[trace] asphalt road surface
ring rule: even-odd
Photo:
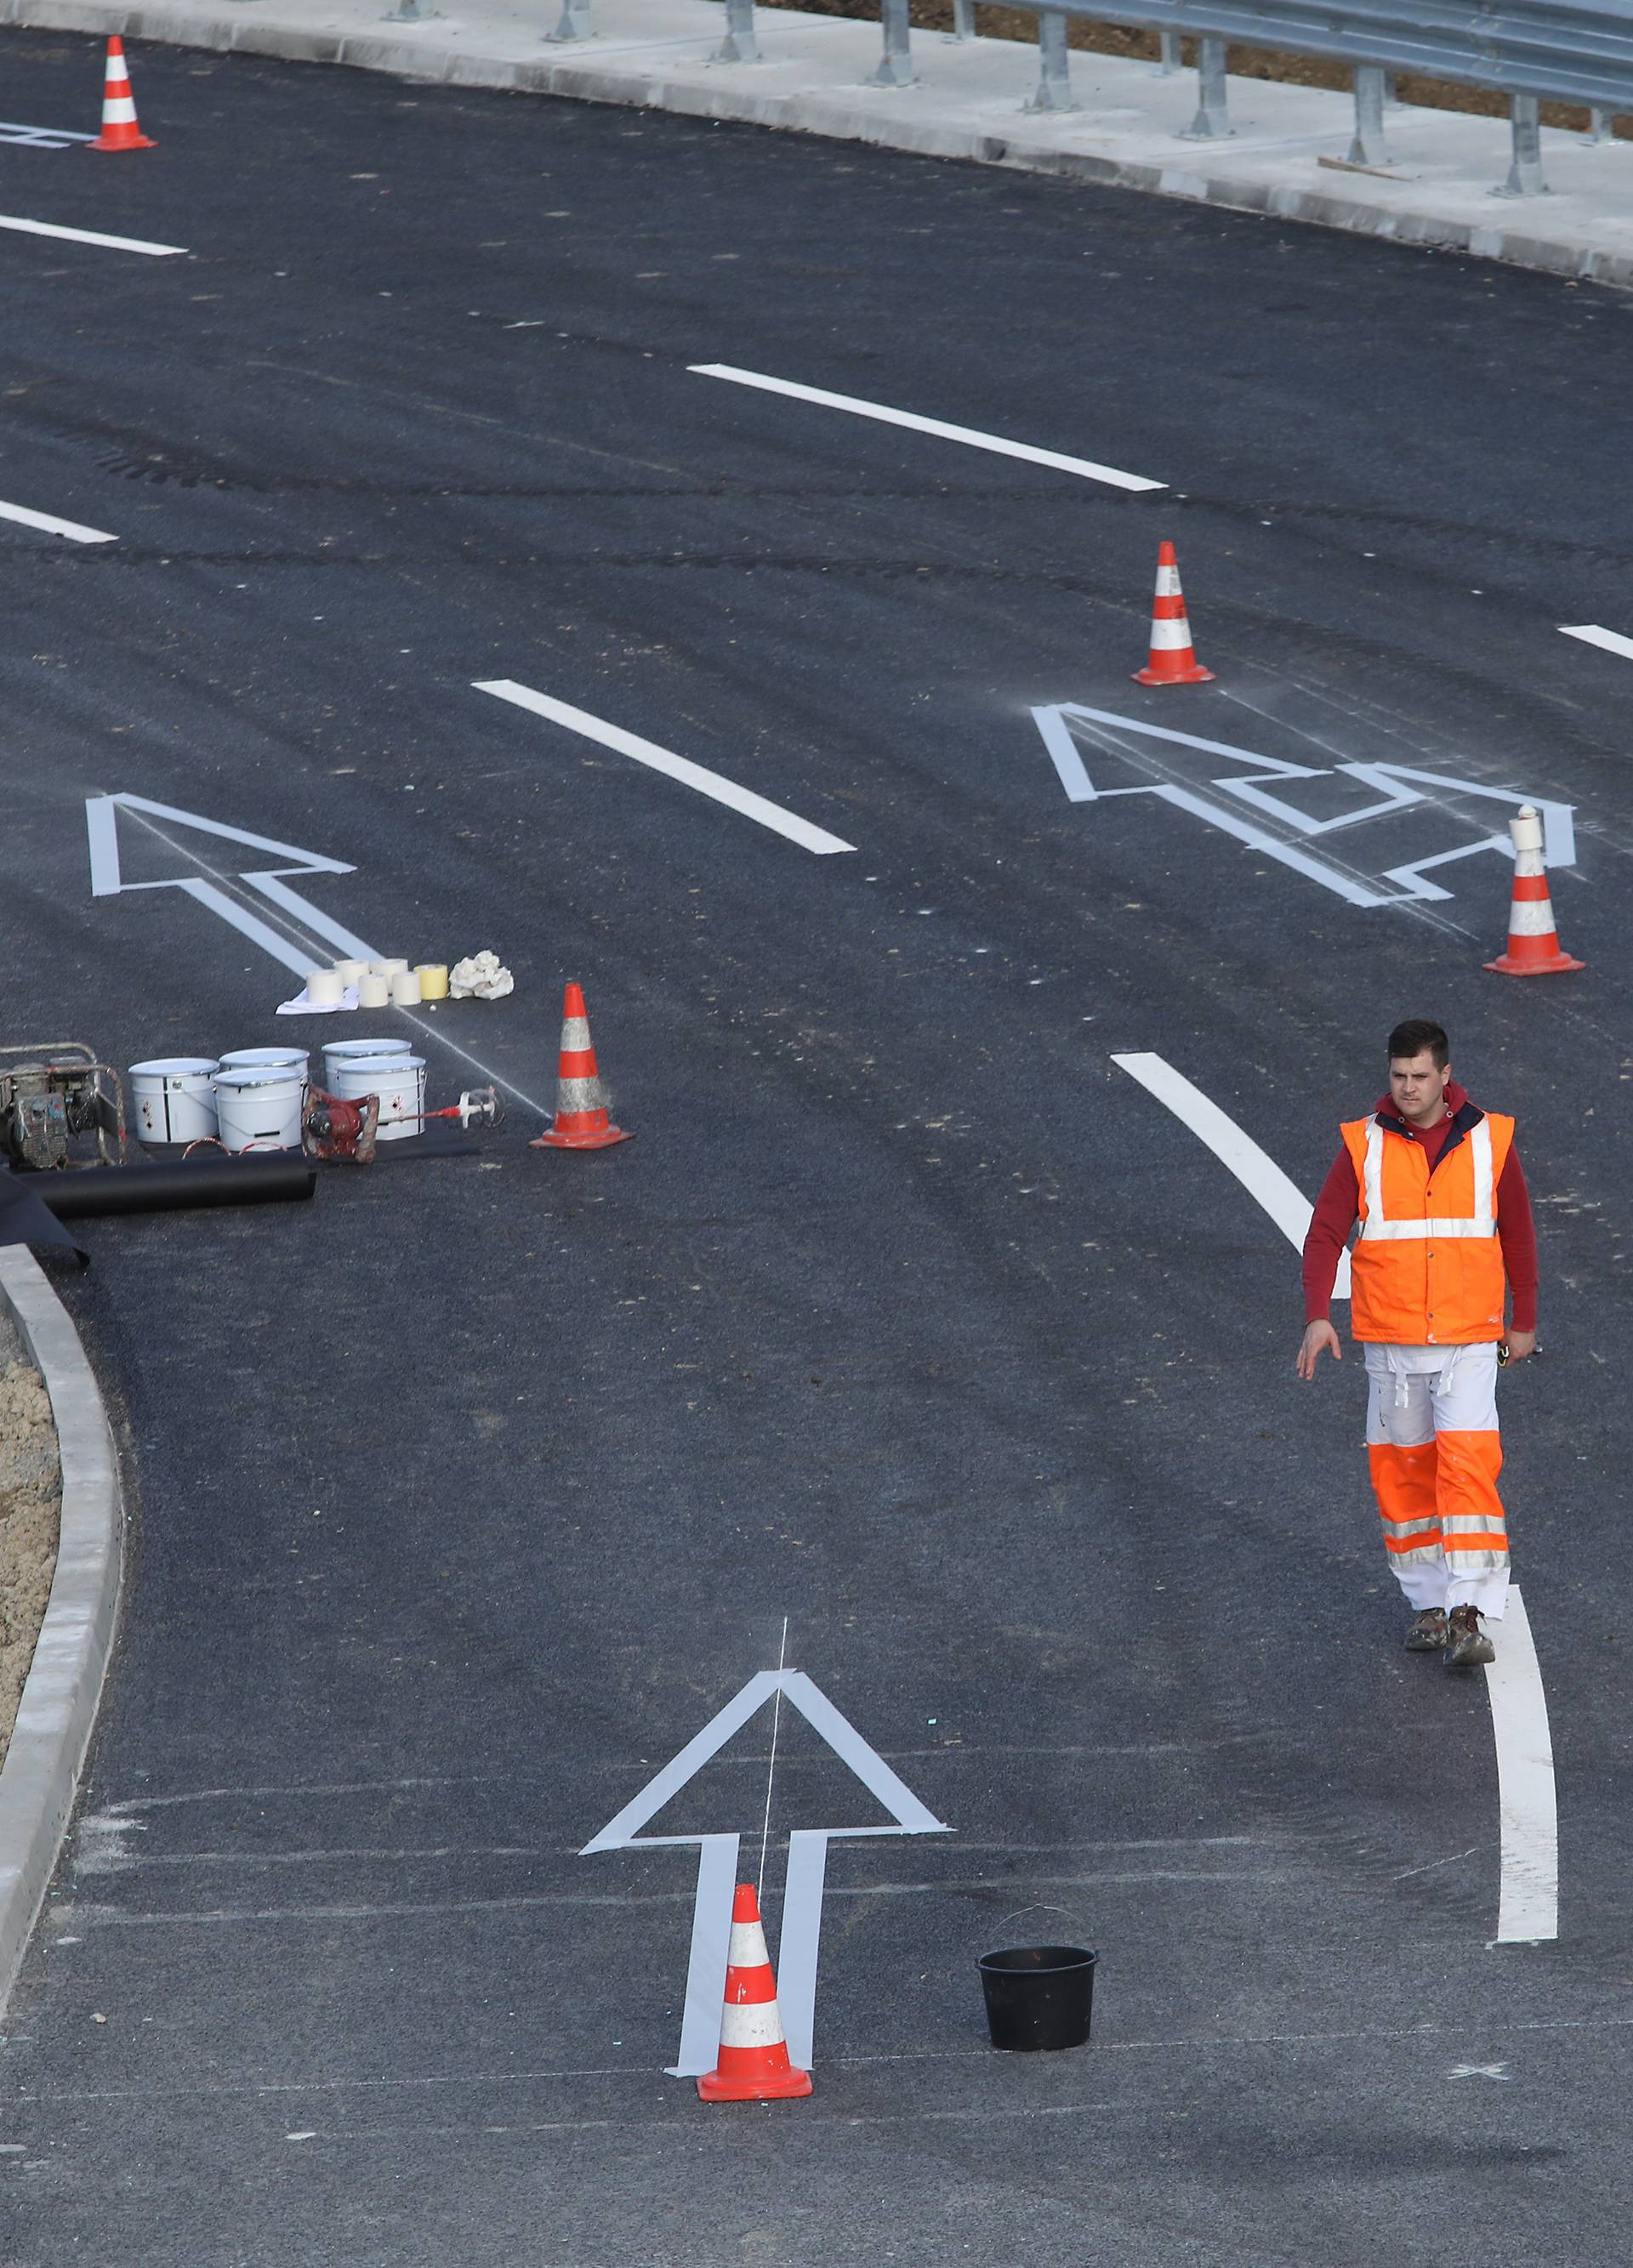
[[[1633,660],[1559,635],[1561,623],[1633,630],[1625,485],[1633,301],[1602,291],[1152,200],[631,111],[401,86],[385,78],[137,48],[144,155],[0,147],[4,213],[185,248],[169,258],[4,232],[0,499],[118,539],[90,544],[0,519],[6,1038],[85,1036],[115,1062],[392,1026],[274,1019],[297,977],[208,902],[171,886],[92,896],[85,799],[136,796],[350,867],[283,877],[319,917],[413,961],[499,949],[515,994],[421,1012],[435,1101],[489,1070],[517,1092],[481,1154],[328,1172],[312,1205],[90,1223],[91,1273],[60,1280],[124,1429],[139,1523],[122,1638],[85,1800],[0,2052],[0,2213],[17,2268],[661,2268],[973,2262],[1083,2268],[1619,2260],[1630,2198],[1625,1313]],[[1312,1194],[1402,1013],[1440,1016],[1475,1098],[1516,1113],[1541,1224],[1545,1359],[1506,1381],[1507,1493],[1558,1765],[1559,1937],[1500,1944],[1496,1761],[1485,1682],[1405,1654],[1360,1456],[1360,1364],[1297,1386],[1296,1256],[1270,1217],[1112,1055],[1162,1055]],[[689,1847],[577,1853],[756,1671],[803,1669],[950,1832],[831,1845],[809,2103],[706,2110],[675,2076],[697,1861]],[[740,1834],[775,1938],[789,1832],[889,1821],[789,1707],[755,1718],[647,1831]],[[990,1945],[1066,1938],[1101,1953],[1093,2045],[1018,2058],[987,2047],[974,1961]],[[1554,883],[1578,977],[1518,985],[1482,972],[1504,932],[1508,866],[1479,845],[1525,793],[1575,812],[1576,861]],[[277,856],[124,806],[121,881],[210,882],[286,944],[322,940],[255,883]],[[629,1145],[583,1158],[524,1147],[551,1097],[561,983],[580,977]],[[473,688],[503,679],[642,737],[854,846],[824,855],[610,747]],[[1001,435],[1167,484],[1141,492],[693,373],[720,363]],[[31,123],[94,123],[95,42],[8,34],[4,107]],[[1139,688],[1156,540],[1175,538],[1208,687]],[[1094,787],[1188,791],[1072,800],[1031,710],[1058,704]]]

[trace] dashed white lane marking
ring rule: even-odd
[[[187,248],[0,214],[0,229],[43,236],[152,256],[184,256]]]
[[[688,365],[688,371],[920,432],[1011,458],[1019,459],[1133,492],[1164,490],[1168,484],[1121,471],[1099,463],[853,397],[723,364]]]
[[[853,845],[765,798],[711,770],[595,716],[510,680],[475,681],[473,688],[517,705],[679,781],[820,856],[855,850]]]
[[[1510,1586],[1504,1618],[1496,1625],[1496,1660],[1485,1667],[1498,1767],[1501,1830],[1501,1886],[1496,1943],[1551,1941],[1558,1936],[1558,1866],[1556,1793],[1548,1705],[1525,1604],[1518,1587]]]
[[[118,541],[117,536],[86,526],[16,504],[0,501],[0,518],[41,532],[59,536],[82,544],[99,544]]]
[[[1212,1152],[1262,1207],[1297,1249],[1302,1249],[1314,1208],[1279,1166],[1221,1109],[1156,1053],[1114,1054],[1111,1059],[1172,1111]],[[1351,1263],[1347,1251],[1341,1256],[1334,1297],[1349,1298]]]
[[[1562,633],[1625,658],[1633,659],[1633,637],[1625,636],[1595,625],[1568,626],[1558,626]]]

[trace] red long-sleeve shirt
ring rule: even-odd
[[[1359,1215],[1359,1195],[1354,1167],[1347,1149],[1342,1145],[1317,1199],[1303,1251],[1302,1276],[1307,1322],[1327,1320],[1339,1259]],[[1512,1328],[1534,1331],[1537,1314],[1538,1263],[1534,1224],[1526,1183],[1516,1148],[1511,1148],[1496,1188],[1497,1232],[1512,1301]],[[1452,1115],[1468,1098],[1454,1083],[1446,1089],[1447,1114],[1434,1128],[1413,1130],[1432,1173],[1451,1129]],[[1393,1110],[1387,1095],[1378,1105],[1378,1109]]]

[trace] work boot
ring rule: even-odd
[[[1449,1617],[1446,1660],[1449,1668],[1468,1667],[1492,1662],[1495,1659],[1495,1647],[1481,1630],[1479,1612],[1469,1603],[1452,1609]]]
[[[1407,1651],[1433,1651],[1444,1648],[1447,1642],[1447,1616],[1443,1608],[1429,1608],[1419,1612],[1410,1625],[1404,1642]]]

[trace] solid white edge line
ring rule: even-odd
[[[690,373],[709,376],[918,431],[1093,480],[1129,491],[1142,492],[1164,490],[1168,484],[1119,471],[1102,464],[853,397],[722,364],[687,365]]]
[[[1558,1936],[1558,1861],[1556,1790],[1548,1707],[1527,1614],[1518,1587],[1510,1586],[1504,1616],[1495,1624],[1496,1657],[1485,1669],[1497,1764],[1501,1829],[1501,1878],[1496,1943],[1548,1941]]]
[[[580,709],[536,691],[513,680],[473,681],[473,688],[519,706],[677,780],[818,855],[853,851],[856,847],[728,778]]]
[[[1595,625],[1565,626],[1559,627],[1561,633],[1625,658],[1633,659],[1633,638]]]
[[[184,256],[187,248],[26,219],[22,217],[0,215],[0,229],[44,236],[152,256]]]
[[[1302,1250],[1314,1208],[1279,1166],[1218,1107],[1159,1056],[1153,1053],[1119,1053],[1110,1058],[1179,1117],[1213,1152],[1269,1216],[1297,1249]],[[1333,1297],[1350,1297],[1349,1253],[1341,1253]]]
[[[120,541],[116,535],[16,504],[0,502],[0,518],[45,533],[56,535],[84,544],[100,544]]]

